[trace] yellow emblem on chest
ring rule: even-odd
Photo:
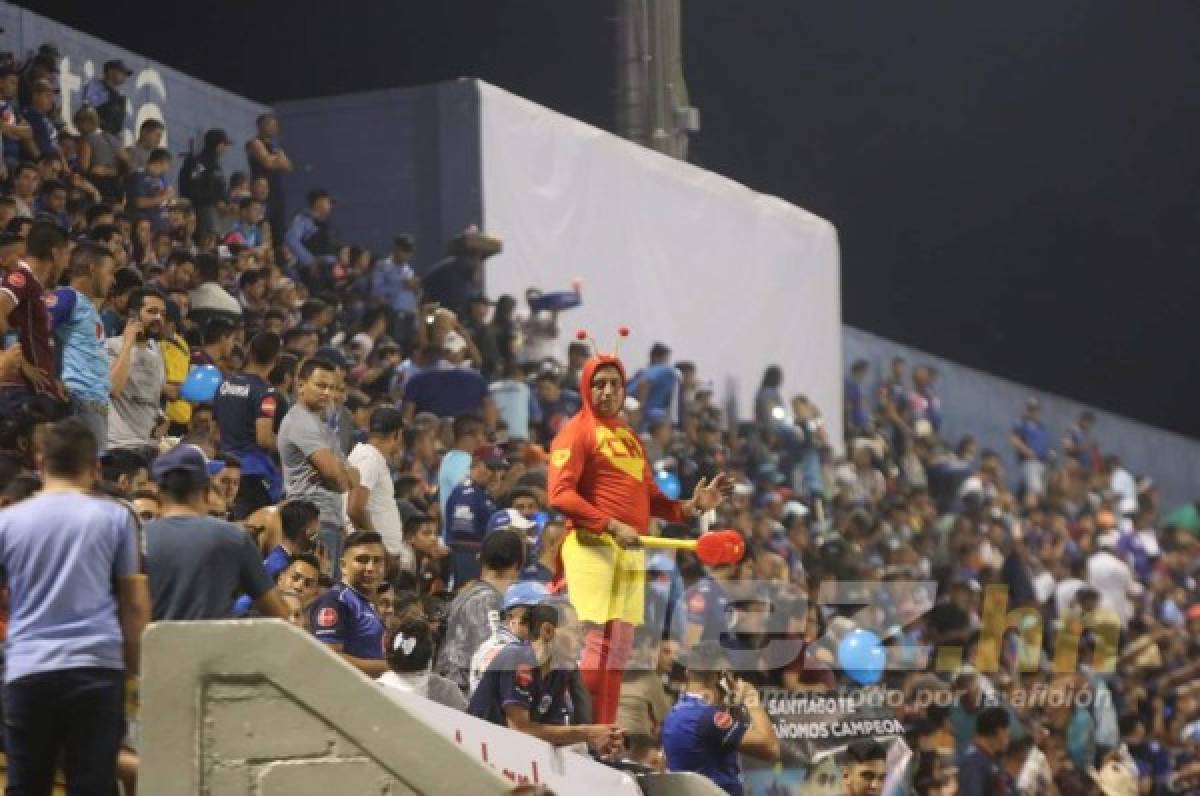
[[[640,443],[630,430],[625,428],[611,429],[599,425],[595,431],[596,451],[605,457],[615,467],[636,480],[641,481],[645,470],[645,461]]]

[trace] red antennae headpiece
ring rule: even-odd
[[[588,343],[592,349],[593,356],[598,356],[600,352],[598,347],[586,330],[581,328],[582,329],[577,330],[575,336],[577,340]]]
[[[587,342],[591,347],[595,356],[601,356],[603,355],[595,341],[585,329],[578,329],[575,334],[576,339],[582,342]],[[617,329],[618,338],[613,348],[612,358],[617,358],[621,339],[628,337],[630,334],[630,329],[626,326],[622,326]]]
[[[618,338],[614,344],[613,353],[614,358],[618,357],[620,344],[621,340],[628,337],[630,333],[630,329],[626,326],[622,326],[618,328]]]

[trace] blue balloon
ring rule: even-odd
[[[879,682],[886,664],[886,654],[877,635],[871,631],[859,628],[852,631],[845,636],[838,645],[838,662],[845,673],[859,684],[868,685]]]
[[[212,365],[198,365],[191,368],[185,380],[181,386],[180,395],[182,399],[192,403],[208,403],[213,401],[223,380],[223,376],[218,368]]]
[[[679,499],[681,491],[681,484],[677,474],[668,470],[658,470],[655,474],[655,480],[660,490],[670,499],[674,500]]]

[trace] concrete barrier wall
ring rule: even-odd
[[[400,795],[405,794],[503,794],[512,785],[424,723],[417,714],[386,698],[379,687],[303,631],[281,621],[262,620],[155,624],[144,635],[139,791],[160,796],[289,796],[312,793]]]
[[[639,781],[646,796],[722,796],[725,792],[710,780],[698,774],[692,773],[671,773],[659,775],[648,775]]]
[[[469,794],[475,796],[510,793],[517,783],[550,783],[555,793],[645,793],[654,796],[707,796],[722,792],[705,778],[690,774],[650,775],[638,780],[565,749],[557,749],[525,735],[491,725],[412,695],[387,692],[300,629],[276,620],[156,623],[144,634],[141,703],[139,791],[160,796],[291,796],[309,794],[398,796],[410,794]],[[532,780],[516,775],[530,768],[521,760],[534,760]]]
[[[1149,475],[1161,491],[1165,510],[1200,498],[1200,442],[1059,396],[1003,379],[848,326],[843,326],[843,360],[846,368],[858,358],[871,362],[872,374],[867,384],[875,385],[895,355],[904,356],[910,364],[930,364],[940,370],[938,389],[946,412],[942,437],[954,442],[963,434],[974,434],[982,448],[991,448],[1003,454],[1013,477],[1017,474],[1008,436],[1022,412],[1026,398],[1036,395],[1041,401],[1043,419],[1051,433],[1055,448],[1061,449],[1060,440],[1082,410],[1090,408],[1098,420],[1093,431],[1104,453],[1117,454],[1135,476]],[[1109,378],[1109,374],[1097,374],[1097,379]]]

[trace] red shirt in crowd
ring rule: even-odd
[[[15,268],[7,272],[0,283],[0,289],[11,297],[15,305],[7,319],[9,327],[17,333],[25,361],[52,379],[55,372],[54,360],[50,339],[51,331],[49,311],[45,303],[46,295],[44,288],[27,265],[20,261]],[[24,386],[34,388],[22,376],[16,374],[3,383],[7,386]]]

